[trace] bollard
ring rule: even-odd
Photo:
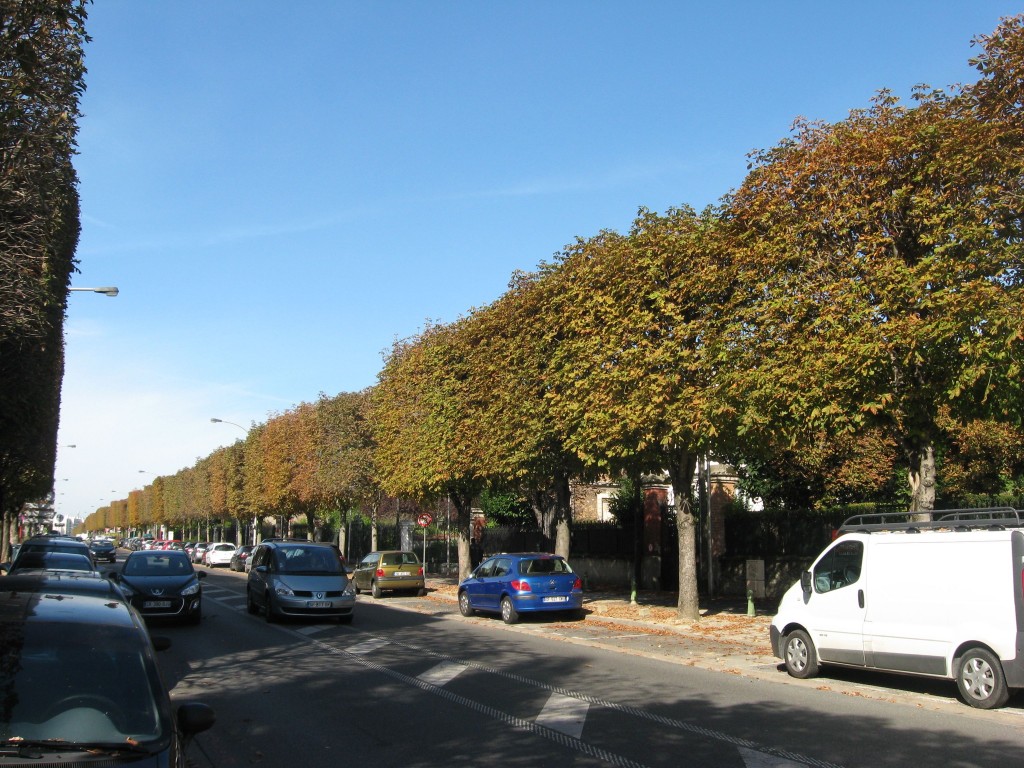
[[[754,594],[752,589],[748,589],[747,598],[748,602],[747,609],[747,616],[751,617],[756,616],[756,611],[754,601]]]

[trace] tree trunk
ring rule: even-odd
[[[678,578],[679,586],[677,606],[677,617],[684,621],[695,622],[699,620],[699,597],[697,575],[696,519],[692,510],[692,489],[697,459],[697,453],[679,449],[668,453],[669,472],[675,498],[679,561],[678,566]]]
[[[571,544],[571,523],[572,517],[570,485],[568,475],[557,478],[555,488],[556,500],[554,542],[554,554],[569,559]]]
[[[936,494],[935,488],[936,474],[936,465],[933,443],[922,446],[916,446],[908,450],[909,470],[908,477],[911,493],[909,512],[913,514],[915,520],[927,521],[931,519],[931,514],[934,509]]]
[[[453,492],[447,494],[456,508],[456,533],[459,567],[459,578],[460,582],[469,576],[472,570],[472,560],[470,546],[472,531],[472,495]]]

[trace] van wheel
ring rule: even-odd
[[[808,634],[802,630],[795,630],[786,636],[783,649],[784,662],[788,673],[794,678],[805,679],[817,675],[819,667],[814,646]]]
[[[960,692],[966,704],[981,709],[991,709],[1003,706],[1009,698],[1009,693],[1003,674],[1001,664],[996,656],[983,648],[971,648],[960,659],[956,680]]]

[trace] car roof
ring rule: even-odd
[[[134,623],[130,616],[112,616],[118,612],[110,607],[112,602],[123,604],[123,595],[118,587],[107,579],[92,574],[68,572],[27,571],[0,578],[0,618],[8,619],[12,615],[24,618],[37,617],[41,620],[70,620],[74,617],[63,616],[73,605],[75,610],[87,611],[89,622],[127,624]]]

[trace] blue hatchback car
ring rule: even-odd
[[[512,553],[496,555],[485,560],[459,585],[458,600],[461,614],[468,617],[480,612],[499,613],[506,624],[515,624],[522,613],[549,611],[571,612],[582,616],[583,591],[581,579],[573,572],[568,562],[560,556],[544,553]]]

